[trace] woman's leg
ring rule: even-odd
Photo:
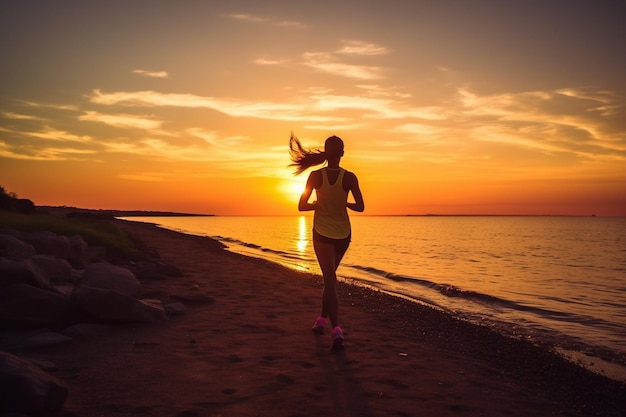
[[[314,248],[322,273],[324,281],[324,287],[322,297],[322,317],[328,316],[333,327],[339,326],[338,309],[338,300],[336,286],[336,271],[337,267],[335,246],[331,243],[321,241],[314,239],[313,242]]]

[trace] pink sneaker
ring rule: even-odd
[[[321,316],[319,317],[318,317],[313,327],[312,326],[312,331],[318,334],[323,335],[325,330],[325,327],[327,323],[327,319]]]
[[[341,328],[339,326],[335,326],[332,331],[332,337],[333,347],[336,348],[342,347],[344,340],[343,332]]]

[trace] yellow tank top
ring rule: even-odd
[[[321,235],[329,238],[338,239],[342,239],[346,238],[350,235],[351,229],[349,218],[346,205],[348,193],[343,187],[343,178],[346,170],[341,168],[336,181],[332,184],[329,182],[326,169],[321,169],[322,177],[322,185],[316,190],[317,200],[317,205],[314,215],[314,229]]]

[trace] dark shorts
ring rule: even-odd
[[[314,229],[312,231],[312,237],[314,241],[331,244],[335,247],[335,251],[338,253],[345,253],[350,244],[351,240],[351,234],[345,238],[341,239],[336,239],[327,237],[320,234]]]

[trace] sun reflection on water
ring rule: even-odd
[[[300,216],[298,226],[298,239],[296,243],[297,249],[300,255],[304,255],[306,251],[307,247],[309,243],[308,236],[307,218],[304,216]]]

